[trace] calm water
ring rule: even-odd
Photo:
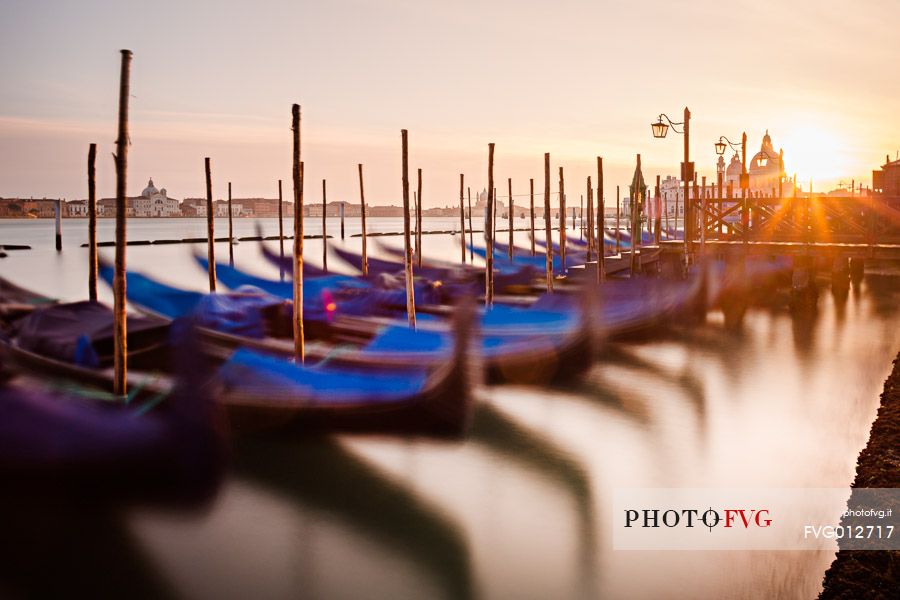
[[[161,584],[186,597],[432,598],[555,598],[562,597],[669,598],[814,598],[831,552],[628,552],[611,549],[612,492],[618,487],[841,487],[851,483],[857,454],[865,444],[882,385],[900,345],[900,277],[871,273],[840,303],[825,289],[815,319],[795,320],[786,308],[751,309],[740,332],[725,331],[720,314],[712,312],[704,326],[665,333],[650,341],[615,345],[584,377],[561,390],[503,387],[482,390],[473,430],[466,441],[449,443],[391,438],[338,436],[312,440],[268,438],[236,442],[233,475],[209,511],[194,516],[140,511],[126,521],[131,543],[121,560],[141,563],[148,584]],[[85,221],[65,221],[63,253],[54,252],[51,221],[0,221],[0,243],[30,243],[36,248],[0,259],[0,274],[48,294],[71,299],[84,297],[86,276]],[[129,247],[129,265],[178,284],[202,290],[206,276],[190,261],[190,246]],[[132,220],[130,239],[204,236],[205,220]],[[260,259],[257,242],[235,246],[237,265],[277,278],[278,274]],[[425,236],[426,253],[452,260],[460,256],[457,236]],[[395,229],[399,219],[370,219],[370,231]],[[426,219],[426,229],[454,229],[454,219]],[[319,263],[321,241],[307,240],[308,260]],[[236,220],[236,235],[253,235],[253,220]],[[100,240],[111,239],[112,220],[100,221]],[[275,221],[264,221],[266,235],[278,232]],[[218,256],[227,257],[227,245],[217,245]],[[319,233],[314,219],[306,232]],[[358,230],[347,220],[347,235]],[[336,218],[328,232],[338,235]],[[399,246],[403,238],[383,238]]]

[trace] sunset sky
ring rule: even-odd
[[[85,162],[89,142],[100,144],[99,193],[112,196],[119,48],[133,49],[129,194],[138,195],[150,176],[176,198],[204,195],[203,157],[211,156],[215,196],[222,197],[230,180],[236,196],[275,196],[277,179],[290,180],[290,106],[295,101],[303,106],[303,149],[310,201],[320,200],[321,178],[328,178],[330,200],[357,200],[356,163],[364,162],[369,203],[400,203],[400,129],[410,130],[410,167],[424,169],[426,207],[455,203],[460,172],[476,190],[486,184],[488,141],[497,143],[496,185],[505,192],[507,176],[513,178],[514,193],[527,193],[529,176],[543,188],[543,152],[550,152],[554,167],[565,166],[570,200],[580,194],[599,154],[606,160],[606,198],[630,180],[636,153],[641,153],[646,178],[677,173],[682,149],[680,136],[653,140],[649,125],[661,111],[679,121],[685,104],[693,111],[691,149],[700,174],[715,178],[714,142],[723,133],[737,142],[745,129],[754,153],[767,127],[776,149],[783,146],[787,171],[823,191],[852,178],[870,183],[871,171],[900,148],[900,80],[898,76],[900,4],[895,0],[706,1],[457,1],[393,0],[150,2],[3,0],[0,19],[0,196],[86,197]]]

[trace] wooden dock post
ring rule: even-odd
[[[534,179],[531,177],[529,181],[530,185],[530,228],[531,250],[531,256],[535,256],[536,252],[536,246],[534,225],[535,221],[534,192]]]
[[[654,228],[655,240],[656,245],[660,245],[661,241],[662,213],[662,203],[660,193],[660,175],[656,175],[655,194],[655,224]]]
[[[416,206],[416,255],[417,265],[420,269],[422,265],[423,242],[422,235],[422,168],[417,168],[417,183]]]
[[[491,306],[493,302],[493,258],[494,232],[495,211],[496,191],[494,187],[494,157],[495,143],[489,143],[488,170],[488,198],[487,213],[489,222],[486,224],[485,231],[487,236],[486,241],[486,265],[485,269],[486,287],[485,302],[486,306]]]
[[[470,256],[470,264],[474,264],[474,250],[473,233],[472,218],[471,195],[471,187],[467,188],[468,204],[468,216],[469,234]]]
[[[56,199],[54,210],[55,224],[55,247],[58,252],[62,250],[61,216],[62,208],[61,199]]]
[[[546,284],[548,293],[553,291],[553,255],[552,232],[552,222],[550,202],[550,153],[544,153],[544,217],[546,240],[546,248],[545,252],[546,258]]]
[[[616,210],[615,229],[616,227],[615,236],[615,248],[617,256],[620,252],[620,187],[618,184],[616,187],[617,196],[616,194]]]
[[[700,223],[701,227],[700,234],[700,252],[701,256],[705,256],[706,244],[706,237],[708,220],[707,216],[708,208],[708,204],[706,188],[706,175],[702,176],[700,214],[701,212]]]
[[[212,191],[211,174],[210,157],[204,158],[205,168],[206,185],[207,201],[206,203],[207,215],[208,274],[210,292],[216,292],[216,270],[214,245],[215,241],[214,232],[214,211]]]
[[[323,268],[326,272],[328,271],[327,260],[327,223],[326,219],[327,209],[327,187],[326,179],[322,179],[322,184],[322,260]]]
[[[342,241],[345,240],[345,203],[340,201],[339,205],[340,225],[340,236]]]
[[[280,278],[283,282],[285,273],[284,272],[283,262],[284,256],[284,243],[283,220],[283,210],[282,187],[282,180],[278,179],[278,210],[279,232],[279,238],[280,256],[281,260],[279,268],[280,274]]]
[[[96,226],[96,171],[95,167],[97,148],[96,143],[90,143],[89,148],[87,167],[88,181],[88,244],[89,276],[88,283],[89,300],[93,302],[97,301],[98,256],[97,251]]]
[[[364,193],[363,168],[363,164],[359,163],[358,167],[360,194],[361,224],[361,240],[362,244],[361,249],[361,258],[362,276],[368,276],[367,243],[366,210],[366,205]],[[324,243],[324,234],[323,236],[323,245]]]
[[[598,283],[602,284],[605,280],[606,276],[605,271],[605,208],[604,187],[602,157],[597,157],[597,177],[598,181],[597,192],[597,211],[595,219],[596,225],[597,244],[596,251],[598,262]]]
[[[631,188],[631,200],[630,204],[631,220],[631,244],[630,265],[629,269],[630,277],[634,278],[636,274],[638,266],[637,259],[642,233],[640,225],[642,197],[641,181],[642,177],[641,172],[641,155],[637,154],[637,161],[635,174]]]
[[[586,183],[588,215],[592,212],[592,185],[591,176],[587,176]],[[589,262],[592,258],[592,242],[591,244],[592,231],[588,230],[587,243],[586,262]],[[582,212],[582,225],[584,225],[584,212]],[[590,218],[588,218],[588,226],[590,223]],[[582,231],[585,229],[582,226]]]
[[[127,331],[126,308],[126,256],[127,234],[126,226],[127,214],[127,156],[129,140],[128,125],[128,110],[130,94],[130,69],[132,54],[130,50],[124,49],[121,53],[121,63],[118,117],[118,130],[115,159],[116,171],[116,222],[115,227],[116,245],[113,290],[114,294],[114,329],[113,333],[114,343],[114,395],[119,398],[124,398],[127,393]]]
[[[294,237],[293,250],[293,321],[294,359],[296,363],[305,363],[305,336],[303,318],[303,251],[304,231],[303,208],[304,165],[301,159],[301,127],[300,104],[292,104],[293,177],[294,212],[293,219],[293,233]]]
[[[465,221],[464,198],[464,174],[460,173],[459,205],[460,215],[460,237],[461,259],[461,263],[465,264],[466,251],[465,244]]]
[[[514,228],[514,204],[512,190],[511,178],[508,178],[508,198],[509,196],[508,215],[509,232],[508,241],[508,254],[511,262],[513,258],[513,250],[514,238],[513,234]]]
[[[229,262],[230,266],[234,266],[233,245],[234,244],[233,229],[232,202],[232,186],[231,182],[228,182],[228,201],[227,205],[228,215],[228,227],[229,235],[228,233],[229,245]]]
[[[411,328],[416,329],[416,319],[413,278],[413,274],[410,227],[410,209],[408,163],[408,131],[404,128],[401,132],[402,160],[402,187],[404,230],[404,263],[408,321]]]
[[[584,239],[584,231],[585,227],[584,218],[584,196],[583,193],[580,197],[580,202],[579,209],[581,217],[579,221],[579,239],[582,240]],[[575,219],[574,206],[573,209],[573,221],[572,225],[574,231],[575,227]]]
[[[565,219],[566,199],[564,179],[564,170],[562,166],[559,167],[559,180],[560,226],[560,249],[561,271],[563,274],[567,273],[567,269],[566,258],[567,254],[566,249],[566,228]]]

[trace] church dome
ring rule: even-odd
[[[730,179],[738,179],[741,173],[742,169],[742,163],[737,154],[734,154],[729,164],[726,169],[726,177]]]
[[[143,190],[142,195],[144,197],[153,197],[151,196],[160,192],[155,187],[151,178],[148,183],[148,186]]]
[[[749,172],[756,174],[762,174],[771,173],[775,174],[780,173],[783,168],[780,153],[775,152],[768,130],[766,130],[761,146],[760,151],[754,155],[749,164]]]

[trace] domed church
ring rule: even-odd
[[[167,192],[165,188],[158,190],[154,185],[152,178],[148,182],[147,187],[143,190],[141,196],[133,199],[134,216],[139,217],[163,217],[180,216],[180,208],[178,199],[167,197]]]
[[[748,166],[750,191],[771,194],[773,189],[777,191],[780,182],[785,175],[783,156],[783,150],[775,151],[768,130],[766,130],[760,149],[748,162]],[[739,194],[740,186],[740,177],[742,164],[739,156],[735,154],[726,168],[725,177],[725,182],[733,182],[735,194]]]

